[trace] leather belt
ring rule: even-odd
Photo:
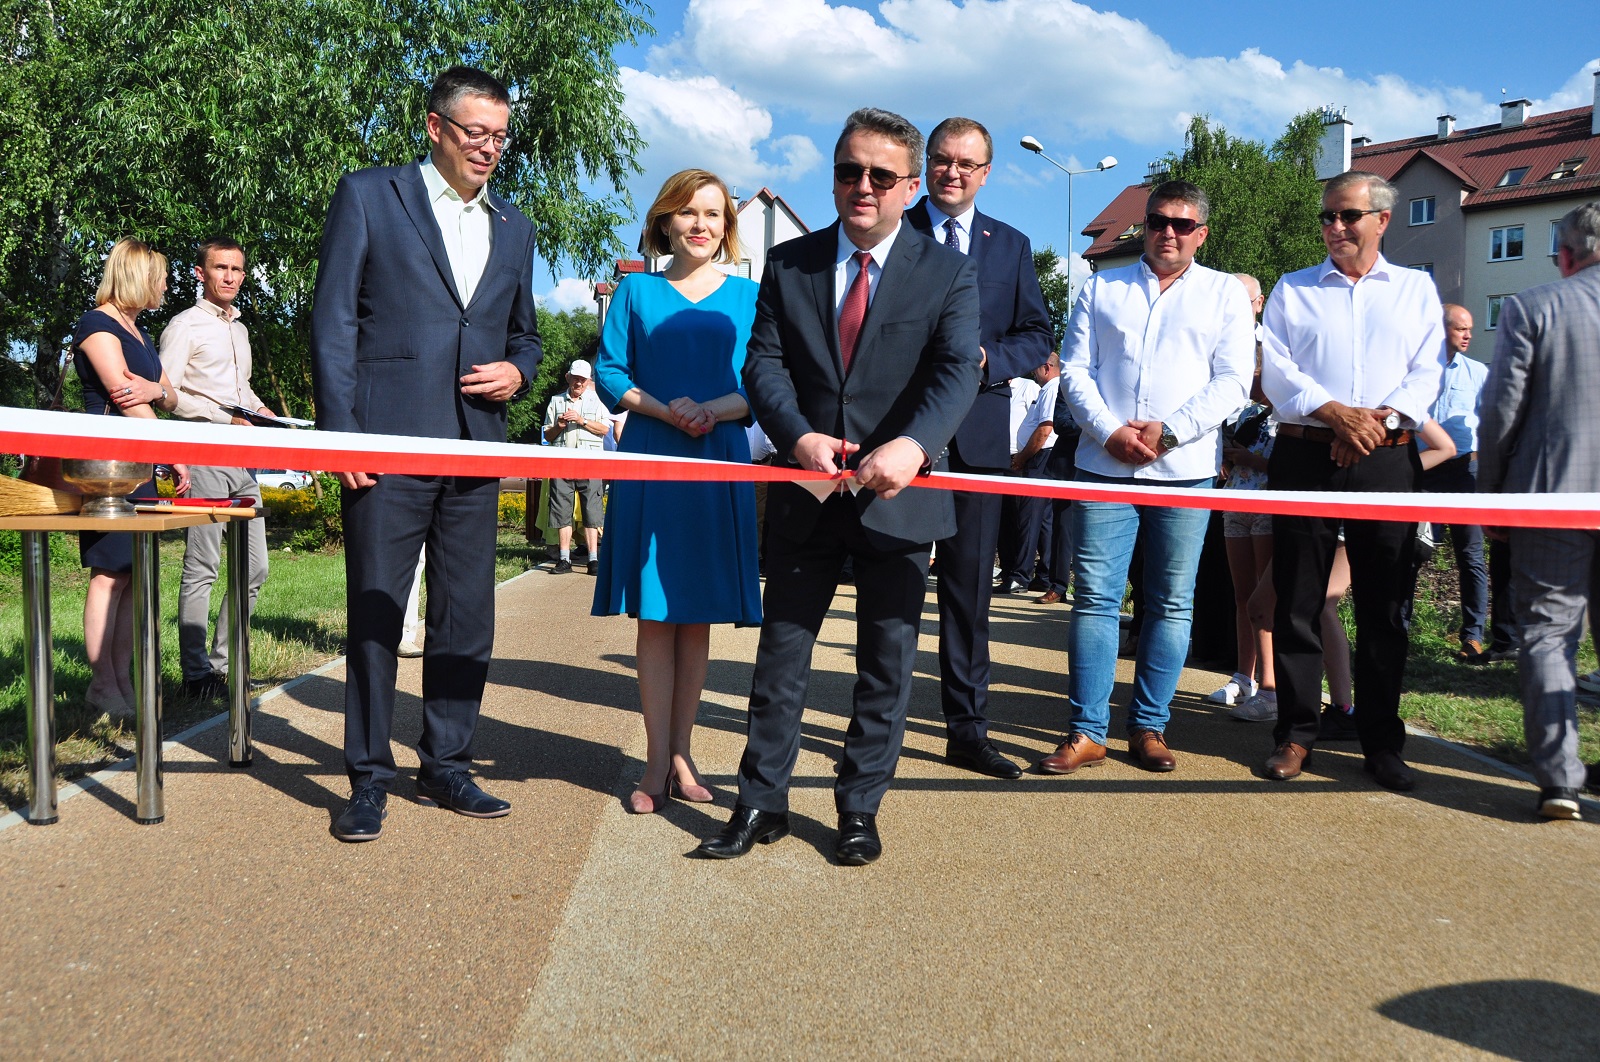
[[[1317,443],[1330,444],[1339,438],[1332,428],[1284,422],[1279,424],[1278,434]],[[1388,431],[1385,438],[1377,444],[1383,447],[1395,447],[1407,445],[1411,442],[1413,434],[1408,428]]]

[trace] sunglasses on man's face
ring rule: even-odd
[[[1321,211],[1318,215],[1321,225],[1325,227],[1333,224],[1336,219],[1340,221],[1347,227],[1353,226],[1365,215],[1383,213],[1379,210],[1361,210],[1352,208],[1335,211],[1331,210]]]
[[[1158,233],[1164,232],[1169,228],[1178,236],[1189,236],[1202,224],[1198,220],[1186,218],[1175,218],[1153,212],[1146,215],[1146,226],[1148,230]]]
[[[893,188],[899,181],[907,179],[915,175],[898,175],[887,169],[878,167],[867,168],[857,163],[841,162],[835,164],[833,170],[835,182],[852,186],[858,185],[863,173],[866,174],[871,185],[876,191],[887,191]]]

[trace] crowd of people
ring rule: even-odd
[[[741,462],[757,459],[836,477],[831,483],[777,481],[765,493],[762,533],[752,484],[616,481],[553,481],[550,524],[560,533],[558,571],[571,571],[571,510],[581,499],[596,615],[634,618],[647,762],[627,805],[635,814],[714,797],[690,750],[714,623],[760,626],[733,816],[697,853],[726,860],[788,834],[788,798],[817,633],[845,571],[855,584],[857,678],[836,782],[837,860],[859,866],[882,854],[877,817],[900,753],[930,562],[936,554],[940,685],[949,764],[1003,780],[1023,772],[990,738],[990,595],[1029,588],[1047,605],[1071,598],[1064,735],[1036,770],[1064,775],[1106,760],[1125,594],[1131,578],[1141,619],[1125,721],[1128,753],[1144,770],[1174,771],[1170,708],[1187,655],[1208,509],[1101,501],[1002,501],[995,494],[907,489],[932,470],[1165,487],[1361,492],[1600,491],[1600,429],[1586,415],[1600,391],[1600,204],[1576,209],[1558,225],[1560,280],[1506,300],[1493,368],[1466,357],[1471,315],[1441,303],[1429,275],[1392,264],[1380,252],[1397,193],[1376,174],[1349,171],[1324,183],[1320,214],[1326,260],[1280,278],[1271,291],[1195,261],[1210,232],[1206,190],[1174,180],[1150,190],[1139,261],[1093,274],[1079,293],[1064,336],[1054,337],[1026,235],[976,207],[994,158],[989,131],[971,118],[946,118],[927,136],[898,114],[867,107],[850,114],[834,148],[831,177],[838,222],[772,248],[759,285],[720,268],[740,258],[736,204],[715,174],[694,168],[669,177],[645,216],[643,243],[670,266],[619,283],[592,360],[575,361],[543,419],[546,444]],[[510,136],[508,91],[484,72],[456,66],[435,81],[427,101],[428,154],[417,163],[347,173],[328,207],[310,342],[319,429],[503,442],[507,403],[525,392],[541,354],[532,300],[532,225],[488,187]],[[424,559],[427,589],[417,799],[477,818],[511,811],[471,777],[472,747],[492,645],[495,479],[341,472],[349,618],[345,753],[352,795],[331,829],[344,842],[379,838],[396,772],[391,740],[397,655],[407,654]],[[1237,671],[1210,698],[1241,719],[1274,723],[1259,772],[1274,782],[1298,777],[1319,741],[1356,739],[1374,783],[1401,792],[1417,785],[1398,712],[1418,557],[1433,539],[1408,522],[1228,513],[1223,522],[1237,608]],[[1574,668],[1586,607],[1597,589],[1596,531],[1489,529],[1510,579],[1491,579],[1478,526],[1449,527],[1462,583],[1461,660],[1518,656],[1542,816],[1577,818],[1586,769],[1578,759]],[[160,359],[134,317],[160,302],[166,262],[125,240],[75,341],[85,379],[103,411],[227,421],[230,406],[269,412],[249,388],[249,343],[231,305],[245,274],[243,250],[228,240],[204,244],[195,267],[203,297],[164,334]],[[204,600],[216,575],[216,536],[192,532],[184,572],[184,679],[201,692],[223,680],[225,630],[206,653]],[[103,655],[125,652],[126,567],[106,544],[85,542]],[[254,496],[241,469],[187,472],[204,494]],[[128,695],[107,669],[90,691],[108,704]],[[1353,590],[1354,654],[1336,608]]]

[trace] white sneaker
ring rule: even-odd
[[[397,656],[405,658],[411,658],[423,656],[423,651],[415,642],[409,641],[402,641],[397,648]]]
[[[1278,714],[1276,690],[1258,691],[1230,710],[1230,716],[1237,720],[1249,722],[1276,721]]]
[[[1578,689],[1591,693],[1600,694],[1600,668],[1587,674],[1577,676],[1576,685]]]
[[[1212,703],[1228,706],[1233,706],[1256,693],[1258,685],[1254,680],[1236,672],[1224,686],[1208,695],[1205,699]]]

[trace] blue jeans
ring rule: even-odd
[[[1128,733],[1146,729],[1164,732],[1170,716],[1170,705],[1188,650],[1195,580],[1211,511],[1077,500],[1070,509],[1076,546],[1074,604],[1068,644],[1070,729],[1105,744],[1116,673],[1120,611],[1131,558],[1142,527],[1145,553],[1144,600],[1145,618],[1138,645],[1133,692],[1127,719]],[[1104,477],[1080,471],[1076,479],[1087,482],[1152,485],[1149,481]],[[1159,484],[1171,487],[1211,489],[1214,479]]]

